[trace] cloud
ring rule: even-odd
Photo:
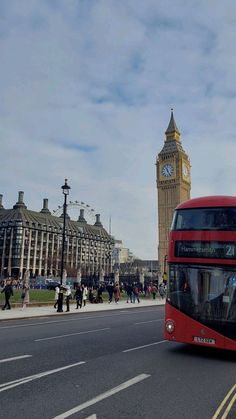
[[[85,144],[80,144],[76,142],[73,142],[67,139],[57,139],[51,141],[59,145],[63,148],[70,150],[73,150],[79,152],[88,153],[92,153],[94,152],[99,148],[96,146]]]

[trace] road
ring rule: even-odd
[[[88,313],[77,315],[8,321],[0,322],[0,335],[1,339],[0,354],[0,417],[7,419],[45,419],[49,418],[110,419],[142,418],[149,419],[197,419],[220,418],[230,401],[232,405],[227,419],[236,418],[236,411],[232,401],[236,393],[236,388],[233,389],[219,415],[215,413],[223,400],[236,383],[236,354],[212,349],[189,346],[163,341],[163,329],[164,307],[160,306],[110,312]]]

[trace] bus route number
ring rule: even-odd
[[[226,256],[233,257],[234,257],[235,253],[235,246],[233,245],[227,245],[226,248]]]

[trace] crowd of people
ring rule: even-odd
[[[62,304],[63,306],[63,300],[66,304],[66,311],[70,311],[70,301],[75,299],[76,305],[76,309],[81,309],[86,306],[86,301],[92,304],[96,304],[103,303],[104,300],[103,295],[104,291],[108,293],[108,301],[110,305],[114,300],[115,304],[119,304],[121,294],[125,295],[126,301],[128,303],[140,303],[140,296],[143,295],[144,297],[156,299],[158,295],[162,299],[164,299],[166,295],[166,287],[162,282],[159,286],[154,284],[145,285],[143,288],[141,284],[133,283],[135,284],[122,284],[110,282],[107,284],[103,283],[96,287],[88,287],[83,284],[81,285],[76,285],[74,294],[71,290],[69,286],[59,286],[55,288],[55,302],[54,307],[59,312],[63,311]]]
[[[92,304],[96,304],[103,303],[104,299],[103,295],[104,291],[108,293],[108,301],[110,305],[113,301],[118,305],[122,294],[126,299],[126,303],[140,303],[140,297],[141,295],[146,297],[156,299],[157,295],[164,299],[166,294],[165,284],[161,283],[159,286],[153,283],[143,285],[138,283],[130,284],[129,283],[123,284],[111,282],[100,284],[96,287],[88,287],[83,284],[76,284],[74,292],[72,292],[70,285],[59,285],[55,287],[54,308],[59,312],[63,312],[63,304],[66,303],[66,312],[70,311],[70,303],[73,299],[76,303],[76,309],[81,309],[86,306],[86,302],[88,301]],[[15,280],[8,278],[1,284],[3,288],[0,292],[5,294],[5,302],[1,310],[11,310],[10,298],[14,295],[13,290],[15,288],[19,288],[19,283],[15,284]],[[25,280],[21,285],[20,289],[21,291],[21,302],[22,310],[25,309],[30,300],[29,292],[30,288],[29,282]]]

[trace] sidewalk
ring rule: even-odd
[[[135,304],[131,303],[126,303],[126,301],[122,301],[117,304],[114,301],[110,304],[106,302],[98,304],[91,304],[87,302],[86,306],[81,309],[76,309],[76,304],[71,302],[70,307],[70,312],[65,312],[66,308],[66,305],[63,306],[64,312],[59,314],[52,306],[30,307],[30,306],[23,310],[19,307],[8,310],[0,311],[0,321],[17,319],[34,318],[39,317],[58,316],[66,314],[67,315],[84,313],[105,311],[114,310],[138,308],[143,308],[157,306],[165,304],[165,299],[158,298],[154,300],[152,299],[145,300],[141,299],[139,304],[136,302]]]

